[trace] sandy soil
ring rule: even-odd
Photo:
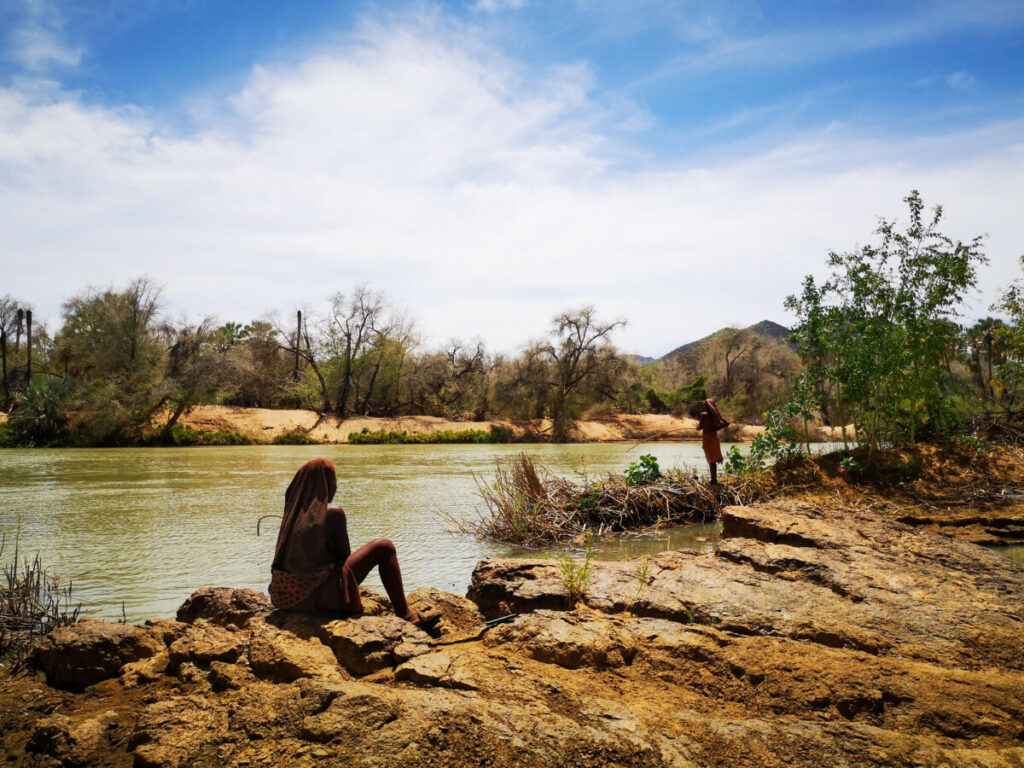
[[[488,430],[493,426],[509,429],[515,439],[549,439],[552,427],[550,419],[515,422],[499,420],[477,421],[456,421],[430,416],[408,416],[392,418],[357,417],[340,420],[333,416],[321,416],[309,410],[278,410],[221,406],[198,406],[179,420],[185,426],[202,431],[228,430],[246,434],[259,442],[269,442],[279,435],[289,431],[302,430],[315,440],[326,443],[346,443],[352,432],[387,430],[423,433],[441,431]],[[695,419],[653,414],[612,416],[597,420],[583,420],[576,422],[571,434],[574,442],[602,442],[644,440],[675,441],[698,441]],[[759,426],[734,425],[721,436],[727,441],[749,441],[764,428]]]

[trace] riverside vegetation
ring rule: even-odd
[[[603,321],[592,306],[566,311],[553,318],[549,335],[528,342],[516,356],[490,353],[482,342],[453,341],[438,351],[420,348],[413,325],[366,285],[333,296],[322,313],[297,313],[293,322],[272,314],[249,323],[175,322],[161,315],[162,291],[148,279],[137,279],[124,288],[90,289],[65,302],[61,327],[53,333],[32,320],[31,304],[23,298],[0,296],[0,407],[9,410],[9,420],[0,426],[0,445],[88,445],[193,444],[178,429],[180,417],[196,404],[314,409],[325,417],[429,415],[451,419],[552,419],[551,439],[565,441],[574,419],[620,413],[688,413],[710,395],[736,420],[762,424],[766,413],[782,413],[789,402],[797,404],[786,420],[852,426],[874,445],[954,434],[974,413],[1020,409],[1024,390],[1024,314],[1020,284],[1004,288],[991,307],[1005,318],[986,318],[966,328],[957,323],[961,298],[977,284],[977,269],[985,263],[980,238],[960,243],[939,232],[941,208],[928,215],[917,192],[906,197],[911,216],[905,229],[883,220],[876,244],[828,257],[832,276],[820,284],[810,277],[786,305],[799,319],[791,334],[767,322],[747,329],[727,329],[645,364],[615,348],[611,339],[624,320]]]

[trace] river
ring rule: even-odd
[[[473,475],[491,480],[496,460],[508,460],[523,449],[561,474],[597,477],[623,470],[643,453],[654,453],[662,467],[705,467],[699,443],[614,444],[535,445],[261,446],[158,449],[0,450],[0,529],[7,538],[0,562],[11,563],[15,536],[23,558],[39,552],[47,569],[73,581],[73,599],[82,603],[84,612],[97,618],[138,620],[171,616],[187,596],[200,586],[230,586],[266,590],[279,519],[264,519],[259,538],[256,529],[259,516],[281,513],[284,492],[296,469],[309,459],[322,456],[335,462],[340,487],[335,502],[346,509],[353,548],[378,535],[395,541],[407,591],[423,585],[464,594],[476,562],[489,556],[524,552],[451,532],[437,512],[470,518],[482,505]],[[656,535],[600,542],[596,557],[610,559],[635,556],[670,548],[711,549],[718,532],[715,525],[660,531]],[[365,585],[380,590],[375,571]]]

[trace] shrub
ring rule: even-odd
[[[640,456],[639,463],[631,462],[625,473],[625,479],[627,484],[633,486],[654,482],[661,478],[662,474],[657,459],[652,455],[649,454]]]
[[[370,431],[365,428],[361,431],[350,433],[348,439],[351,444],[452,444],[475,443],[508,443],[511,435],[507,429],[492,426],[490,430],[443,430],[425,433],[408,433],[404,431],[390,431],[384,430]]]
[[[313,438],[305,431],[300,428],[296,428],[279,434],[274,437],[271,442],[275,445],[301,445],[318,444],[318,441]]]

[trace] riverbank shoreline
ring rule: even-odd
[[[182,426],[201,432],[227,431],[245,435],[257,443],[272,442],[283,435],[301,433],[312,441],[327,444],[346,444],[351,433],[404,432],[412,435],[450,432],[504,430],[512,442],[547,442],[551,441],[552,421],[548,419],[521,421],[498,420],[462,421],[430,416],[372,417],[352,417],[344,419],[307,410],[278,410],[207,405],[195,407],[178,420]],[[696,419],[656,414],[617,414],[598,419],[576,421],[570,431],[570,442],[606,442],[661,441],[696,442],[700,440]],[[737,425],[722,437],[728,442],[749,442],[763,430],[763,426]]]
[[[478,563],[467,597],[424,588],[410,595],[442,610],[441,636],[432,638],[389,612],[386,598],[365,591],[366,614],[347,618],[274,612],[265,593],[229,588],[201,588],[180,607],[175,620],[160,619],[133,626],[88,620],[53,632],[35,653],[35,667],[0,683],[0,744],[11,767],[126,765],[163,768],[205,764],[310,768],[318,764],[489,766],[787,766],[1017,766],[1024,757],[1024,659],[1024,566],[990,551],[866,511],[845,512],[787,501],[723,510],[723,540],[715,553],[671,552],[631,561],[592,563],[589,587],[572,606],[558,561],[495,558]],[[517,617],[487,631],[480,622],[509,614]]]

